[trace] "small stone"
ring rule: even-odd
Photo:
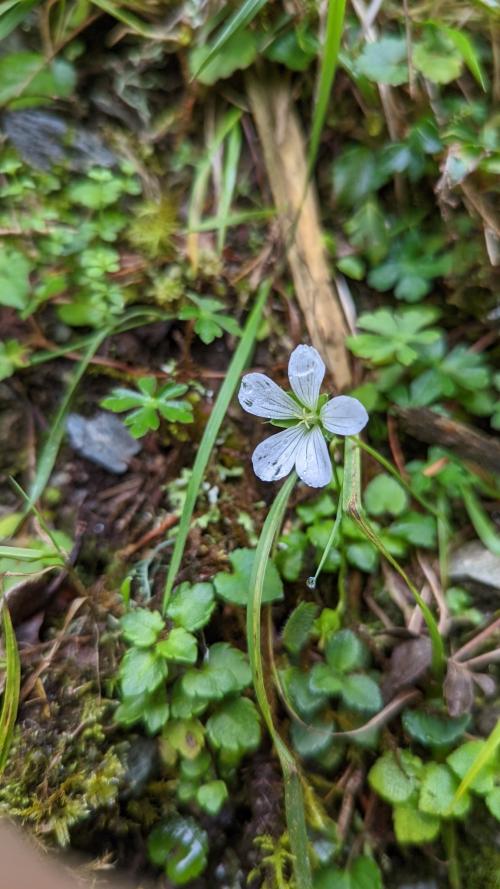
[[[74,413],[69,415],[66,426],[71,445],[81,456],[115,474],[120,474],[126,471],[131,458],[140,450],[141,446],[139,442],[132,437],[121,420],[113,414],[101,412],[90,419]]]
[[[500,557],[493,554],[478,541],[471,541],[460,547],[452,553],[449,566],[449,576],[451,580],[473,589],[481,591],[481,589],[500,590]]]

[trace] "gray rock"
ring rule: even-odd
[[[117,158],[104,144],[99,136],[80,125],[66,120],[61,116],[42,109],[28,109],[4,112],[2,122],[3,130],[26,163],[38,169],[49,170],[52,165],[58,163],[66,163],[72,170],[84,171],[93,166],[107,167],[112,166],[117,162]]]
[[[471,541],[460,547],[452,553],[449,566],[449,576],[452,581],[481,590],[500,590],[500,557],[493,554],[478,541]]]
[[[140,450],[141,446],[139,442],[131,436],[121,420],[113,414],[102,412],[89,419],[75,413],[69,414],[66,426],[71,445],[80,455],[113,473],[120,474],[127,470],[129,461]]]

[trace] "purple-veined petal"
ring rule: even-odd
[[[315,409],[318,401],[321,386],[325,373],[325,365],[316,349],[307,345],[299,345],[292,353],[289,360],[288,373],[291,386],[293,391],[302,404],[309,408]]]
[[[321,487],[326,485],[330,482],[332,475],[332,466],[325,438],[319,426],[316,426],[309,430],[299,444],[296,460],[296,470],[299,477],[308,485],[312,487]]]
[[[305,425],[300,423],[271,436],[260,443],[255,450],[252,456],[252,461],[255,474],[263,481],[274,481],[284,477],[290,473],[294,467],[298,451],[302,445],[303,439],[308,434]]]
[[[362,430],[368,421],[369,417],[365,408],[360,401],[355,398],[347,396],[337,396],[326,403],[321,410],[321,421],[327,430],[338,435],[351,435],[356,434]]]
[[[240,405],[248,412],[259,417],[278,420],[299,418],[302,412],[296,402],[266,375],[259,373],[250,373],[243,377],[238,395]]]

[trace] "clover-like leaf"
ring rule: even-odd
[[[155,651],[162,657],[168,660],[176,663],[189,664],[195,664],[198,654],[196,638],[182,627],[174,627],[169,632],[167,638],[163,639],[156,644]]]
[[[418,347],[434,343],[440,338],[440,331],[436,329],[426,329],[438,317],[438,313],[434,307],[420,305],[418,308],[402,310],[379,309],[372,313],[362,314],[358,319],[357,324],[360,329],[370,331],[347,339],[348,346],[355,355],[371,360],[376,365],[388,363],[395,360],[406,366],[413,364],[418,357]]]
[[[240,547],[229,554],[229,560],[233,569],[232,573],[220,572],[212,579],[218,595],[227,601],[240,605],[246,606],[250,596],[250,582],[255,556],[255,550]],[[283,585],[275,564],[269,560],[266,570],[263,591],[263,602],[267,603],[278,600],[283,598]]]
[[[229,694],[240,692],[251,683],[251,671],[245,654],[227,643],[216,643],[210,647],[205,664],[200,669],[193,668],[187,671],[182,678],[181,685],[183,693],[191,698],[197,698],[204,701],[219,700]]]
[[[364,492],[364,503],[367,510],[370,514],[378,516],[387,513],[397,516],[404,512],[408,502],[408,497],[403,487],[393,477],[386,473],[380,473],[369,482]]]
[[[148,649],[131,648],[125,654],[120,665],[119,676],[124,697],[133,697],[143,693],[154,691],[167,676],[167,666],[165,660],[159,657],[152,651]]]
[[[399,750],[395,752],[388,751],[374,763],[368,775],[369,784],[381,798],[392,804],[403,803],[410,799],[418,787],[423,766],[422,760],[407,750]]]
[[[215,606],[214,591],[212,584],[207,582],[200,582],[192,584],[183,581],[173,592],[166,608],[166,616],[173,620],[175,624],[191,632],[197,631],[206,625],[209,621]]]
[[[121,623],[123,635],[131,644],[141,648],[153,646],[158,636],[164,628],[165,624],[161,614],[157,611],[152,611],[142,608],[138,608],[128,613],[122,618]]]
[[[261,732],[259,715],[254,703],[247,698],[235,698],[223,703],[207,721],[206,728],[208,738],[213,748],[223,751],[238,757],[256,750],[260,742]]]
[[[190,293],[189,298],[193,304],[184,306],[179,313],[179,319],[184,320],[194,320],[194,330],[205,344],[209,344],[222,335],[224,331],[237,336],[241,335],[241,329],[235,320],[231,316],[221,313],[225,306],[221,301],[210,298],[202,298]]]
[[[153,377],[143,377],[137,381],[138,391],[124,388],[117,388],[111,391],[111,395],[101,401],[101,406],[114,412],[132,411],[124,420],[132,435],[137,438],[143,436],[150,430],[158,430],[161,416],[169,422],[191,423],[193,419],[191,403],[179,397],[185,394],[188,388],[185,384],[181,384],[170,382],[158,388],[157,380]]]

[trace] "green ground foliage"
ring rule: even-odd
[[[494,281],[500,257],[500,235],[494,204],[500,166],[500,50],[497,0],[321,3],[74,0],[0,2],[0,588],[15,630],[4,611],[0,726],[1,810],[53,846],[72,846],[128,869],[136,881],[164,874],[169,886],[294,889],[392,889],[429,879],[435,889],[498,889],[500,798],[497,604],[500,570],[498,446],[492,438],[500,427],[498,312]],[[251,78],[286,81],[298,113],[318,202],[329,269],[351,322],[346,344],[355,370],[349,394],[361,400],[371,416],[358,447],[332,440],[333,480],[320,491],[296,483],[281,515],[275,487],[258,482],[249,462],[263,426],[242,413],[235,398],[242,370],[249,364],[284,384],[291,349],[309,339],[311,319],[301,319],[247,89]],[[66,435],[70,412],[122,421],[130,451],[119,479]],[[475,584],[450,572],[452,553],[476,540],[475,561],[488,560],[490,576]],[[467,426],[466,441],[483,436],[480,452],[428,434],[429,417]]]

